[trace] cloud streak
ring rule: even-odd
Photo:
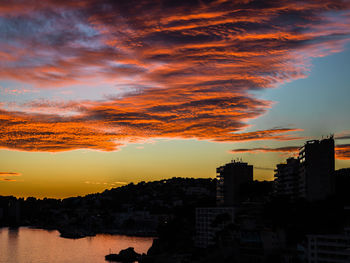
[[[115,133],[102,131],[97,123],[89,122],[81,122],[67,119],[63,119],[52,115],[47,116],[18,114],[11,113],[4,111],[0,111],[0,148],[4,148],[27,151],[44,151],[53,152],[85,148],[108,151],[114,150],[118,144],[112,141],[115,139]]]
[[[111,95],[108,100],[100,101],[43,102],[33,101],[22,104],[16,112],[4,107],[0,112],[0,147],[28,151],[64,151],[84,148],[107,151],[117,150],[122,144],[156,138],[175,138],[207,140],[226,142],[273,139],[278,140],[300,139],[293,133],[300,130],[287,127],[267,129],[263,131],[243,132],[248,127],[247,121],[265,114],[272,105],[271,101],[262,100],[252,95],[253,90],[273,88],[282,83],[307,76],[311,57],[323,56],[341,50],[350,37],[349,1],[330,0],[288,1],[132,1],[88,0],[68,1],[28,1],[24,6],[23,1],[15,0],[0,6],[0,78],[33,84],[37,90],[71,86],[75,84],[109,83],[121,89],[121,93]],[[17,93],[25,92],[12,88]]]
[[[298,131],[298,129],[288,128],[279,128],[243,133],[238,131],[246,126],[241,120],[242,116],[250,117],[257,116],[253,106],[245,108],[245,103],[250,101],[244,99],[241,106],[235,102],[236,106],[232,109],[218,110],[218,112],[207,102],[196,101],[195,105],[171,104],[167,103],[164,109],[160,106],[155,107],[150,105],[147,112],[142,106],[140,110],[131,110],[128,105],[117,105],[109,102],[105,105],[89,106],[85,105],[80,115],[67,117],[55,115],[29,114],[0,111],[0,148],[28,151],[47,151],[51,152],[81,149],[90,149],[108,151],[117,150],[122,144],[133,142],[140,142],[154,138],[174,138],[208,140],[223,142],[229,142],[272,139],[277,140],[282,140],[298,138],[288,134]],[[223,103],[228,103],[231,108],[232,101],[223,100]],[[239,113],[234,110],[238,108],[242,108]],[[218,120],[213,122],[213,118]]]
[[[18,177],[22,175],[21,173],[13,172],[0,172],[0,181],[7,182],[14,182],[18,180],[14,179],[12,178],[14,177]],[[8,178],[9,177],[11,178]]]
[[[0,177],[10,177],[17,176],[21,176],[21,173],[11,172],[0,172]]]
[[[236,149],[229,151],[232,153],[243,153],[247,152],[251,153],[262,152],[287,152],[293,153],[298,151],[300,147],[294,146],[287,146],[283,147],[273,148],[264,147],[252,148],[248,149],[246,148]]]
[[[300,147],[294,146],[284,146],[286,147],[272,148],[267,147],[247,148],[235,149],[230,151],[230,153],[257,153],[261,152],[263,153],[276,152],[287,153],[291,153],[295,154],[299,151]],[[341,144],[335,146],[335,158],[338,159],[346,160],[350,160],[350,144]]]
[[[0,178],[0,181],[9,182],[15,182],[18,180],[6,178]]]
[[[337,145],[335,150],[336,156],[337,159],[348,160],[350,160],[350,144],[344,144],[340,145]]]

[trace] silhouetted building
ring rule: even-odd
[[[307,238],[308,241],[307,254],[308,263],[350,263],[350,229],[345,229],[343,234],[331,235],[308,235]]]
[[[333,178],[335,163],[334,140],[332,135],[331,137],[320,141],[318,140],[307,141],[304,146],[300,150],[299,155],[300,167],[299,176],[300,174],[299,185],[299,196],[305,198],[309,201],[321,200],[328,197],[334,193],[334,185]]]
[[[218,232],[224,229],[228,225],[234,222],[235,208],[232,206],[239,204],[243,199],[240,189],[243,184],[253,181],[253,166],[240,162],[232,162],[218,168],[217,169],[217,185],[216,194],[218,207],[206,207],[196,208],[196,238],[195,243],[197,247],[205,248],[211,245],[215,244],[215,238]]]
[[[205,248],[211,245],[215,244],[215,237],[218,231],[222,230],[229,224],[233,223],[234,220],[235,208],[231,207],[205,207],[201,208],[196,208],[196,238],[195,242],[197,247]]]
[[[299,197],[299,160],[294,158],[288,158],[286,164],[278,164],[275,170],[274,191],[276,195],[281,196],[287,196],[291,199],[295,199]]]
[[[345,205],[350,206],[350,196],[349,192],[350,186],[350,168],[341,168],[343,169],[339,169],[334,172],[334,180],[335,194]]]
[[[238,204],[245,200],[241,190],[243,185],[253,181],[253,166],[246,163],[233,161],[223,166],[217,168],[217,206],[233,206]]]

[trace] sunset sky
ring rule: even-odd
[[[317,139],[334,134],[336,141],[336,169],[350,166],[350,1],[333,0],[273,1],[254,0],[218,1],[140,0],[117,1],[107,0],[13,0],[0,2],[0,195],[47,197],[60,198],[98,192],[132,182],[156,180],[173,177],[215,177],[215,168],[237,157],[254,165],[254,178],[258,180],[272,180],[274,166],[296,153],[306,140]]]

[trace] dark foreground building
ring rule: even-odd
[[[236,162],[234,161],[217,168],[217,206],[235,206],[244,201],[244,197],[242,194],[242,186],[249,183],[253,181],[253,166],[243,162]]]
[[[205,248],[215,244],[216,240],[215,240],[217,233],[221,231],[226,227],[234,222],[236,210],[239,209],[239,205],[244,201],[245,197],[242,192],[242,188],[249,183],[253,181],[253,166],[246,163],[233,161],[217,168],[217,187],[216,191],[217,207],[202,207],[196,208],[196,238],[195,242],[197,247]]]
[[[321,140],[314,140],[308,141],[300,149],[298,159],[292,158],[287,159],[287,164],[278,164],[275,173],[275,187],[274,185],[275,194],[281,196],[287,196],[291,199],[305,198],[306,200],[311,201],[323,200],[334,194],[334,173],[335,161],[334,140],[332,135],[331,137]]]
[[[309,201],[316,201],[325,199],[334,193],[334,183],[333,178],[335,167],[335,161],[334,140],[332,135],[331,137],[320,141],[318,140],[307,141],[304,146],[300,150],[299,154],[300,168],[300,196],[305,198]]]
[[[295,158],[288,158],[286,163],[278,164],[275,170],[275,178],[274,191],[277,195],[282,196],[287,196],[291,199],[297,199],[299,196],[299,160]]]

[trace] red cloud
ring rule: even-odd
[[[161,137],[188,138],[226,142],[269,139],[282,140],[299,139],[287,133],[298,129],[272,129],[242,133],[247,126],[247,120],[259,117],[269,109],[271,102],[258,99],[249,94],[252,90],[270,88],[287,81],[306,76],[308,69],[308,58],[339,51],[348,40],[350,33],[348,16],[350,7],[348,1],[323,0],[293,1],[177,1],[125,1],[96,0],[64,1],[26,1],[15,0],[0,7],[0,41],[1,57],[0,78],[17,80],[33,84],[40,88],[89,83],[97,80],[101,83],[114,83],[131,92],[107,101],[58,103],[52,102],[42,103],[30,102],[23,106],[46,111],[47,115],[0,111],[0,147],[30,151],[60,151],[84,148],[110,151],[127,142]],[[69,118],[65,112],[75,113]]]
[[[270,87],[278,83],[305,76],[305,57],[326,55],[329,51],[339,51],[350,34],[347,13],[350,7],[348,1],[328,0],[312,0],[300,2],[290,1],[262,1],[258,4],[254,1],[216,1],[209,3],[199,3],[179,1],[175,4],[165,0],[158,3],[146,0],[124,3],[107,0],[61,1],[25,2],[17,0],[1,6],[0,15],[5,19],[2,23],[8,32],[5,38],[0,42],[2,63],[0,76],[35,83],[40,86],[65,85],[75,83],[88,83],[93,78],[98,77],[119,82],[132,77],[136,86],[179,87],[190,89],[195,87],[222,88],[235,91]],[[336,17],[331,12],[339,12]]]

